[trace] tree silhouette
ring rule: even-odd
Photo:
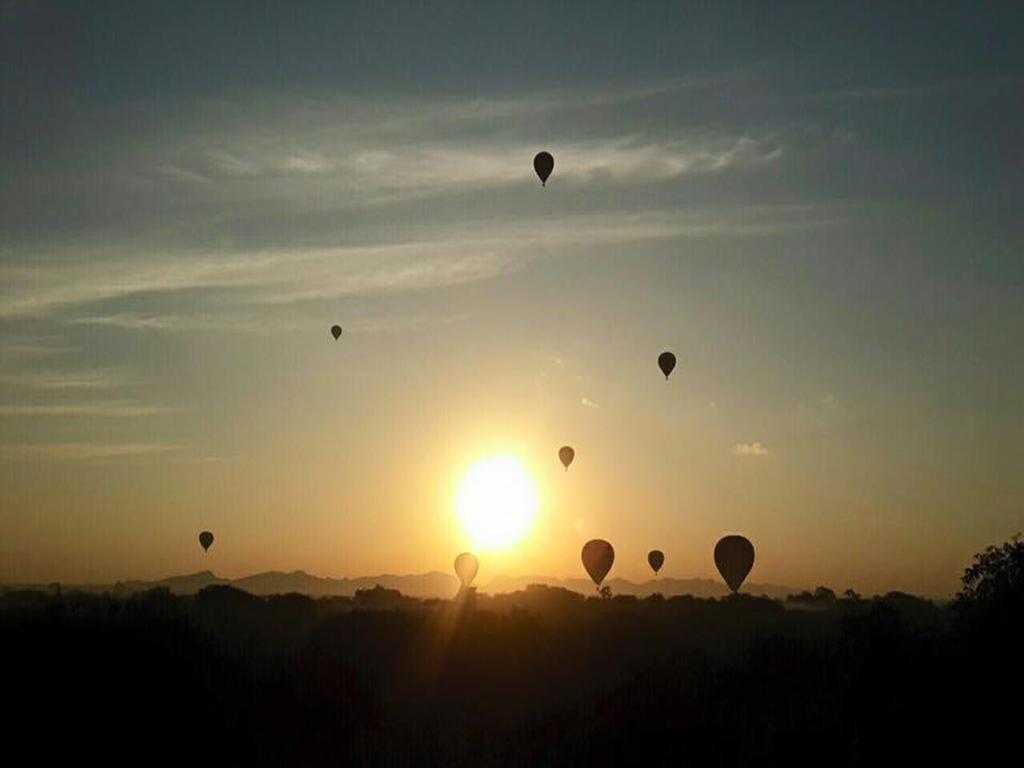
[[[820,602],[834,602],[836,598],[835,592],[831,589],[825,586],[820,586],[815,589],[813,596],[815,601]]]
[[[976,555],[972,564],[965,571],[962,577],[963,587],[954,602],[958,627],[987,648],[997,645],[1013,646],[1024,634],[1024,544],[1018,534],[1000,546],[990,546]]]
[[[963,588],[957,597],[956,602],[961,608],[971,604],[985,603],[1018,602],[1024,598],[1024,542],[1020,541],[1019,533],[1000,546],[990,546],[983,552],[976,554],[972,565],[966,569],[962,579]]]
[[[457,600],[419,600],[379,586],[348,597],[314,598],[294,594],[260,597],[226,585],[210,585],[192,597],[164,588],[133,594],[0,590],[0,645],[12,661],[5,668],[4,689],[16,703],[4,724],[48,764],[91,757],[111,762],[110,741],[100,738],[115,726],[118,755],[136,757],[132,763],[161,761],[262,765],[625,765],[660,762],[714,766],[807,764],[866,765],[986,764],[1016,731],[1024,673],[1018,661],[1024,638],[1024,544],[1016,539],[978,554],[964,575],[963,591],[951,607],[898,592],[863,600],[849,589],[841,601],[826,587],[778,601],[741,593],[724,598],[612,596],[607,584],[599,591],[607,600],[541,584],[498,596],[466,590]],[[53,738],[52,718],[61,723],[61,739]]]

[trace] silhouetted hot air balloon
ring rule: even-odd
[[[737,592],[753,566],[755,555],[753,546],[749,540],[739,535],[730,535],[721,539],[716,545],[714,552],[715,563],[720,573],[732,592]]]
[[[478,558],[470,552],[465,552],[458,555],[454,562],[454,568],[463,588],[469,587],[478,572],[479,565]]]
[[[575,453],[574,449],[570,446],[565,445],[560,448],[558,454],[560,461],[566,470],[567,470],[574,459]]]
[[[209,531],[202,531],[199,535],[199,541],[204,550],[207,551],[212,544],[214,540],[213,534]]]
[[[664,554],[659,550],[653,550],[648,553],[648,563],[655,573],[659,571],[664,562]]]
[[[342,333],[342,327],[336,324],[331,327],[331,333],[335,340],[338,340]]]
[[[586,570],[595,584],[599,586],[612,567],[614,559],[614,549],[607,541],[600,539],[594,539],[587,542],[582,549],[582,561]]]
[[[667,380],[676,365],[676,356],[671,352],[666,351],[660,354],[658,358],[658,365]]]
[[[553,170],[554,164],[554,160],[552,155],[546,151],[542,151],[535,156],[534,161],[534,167],[537,174],[542,182],[542,186],[546,186],[546,182]]]

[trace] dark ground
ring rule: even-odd
[[[981,555],[960,599],[947,607],[897,593],[869,600],[820,593],[784,603],[741,596],[724,600],[595,598],[543,587],[494,598],[470,595],[457,602],[411,600],[388,590],[361,591],[356,597],[314,600],[296,594],[262,599],[228,587],[210,587],[191,598],[157,590],[126,598],[72,593],[8,592],[0,598],[0,641],[3,649],[4,745],[11,764],[55,763],[242,765],[602,765],[663,764],[704,766],[976,764],[989,759],[1019,765],[1024,624],[1024,546],[1015,541]]]

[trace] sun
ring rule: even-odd
[[[538,493],[528,473],[520,460],[513,456],[494,456],[479,460],[469,468],[461,479],[455,499],[456,514],[474,549],[479,552],[508,549],[524,539],[532,526],[538,506]]]

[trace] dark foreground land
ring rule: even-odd
[[[1024,641],[1024,546],[1016,541],[981,554],[959,600],[945,607],[899,593],[867,600],[853,595],[837,599],[827,591],[784,602],[745,597],[720,600],[637,598],[585,599],[574,593],[541,587],[494,598],[471,595],[455,602],[411,600],[389,590],[367,590],[354,597],[313,600],[296,594],[262,599],[229,587],[211,587],[190,598],[156,590],[124,599],[76,593],[8,592],[0,598],[6,764],[57,763],[231,765],[631,765],[644,763],[701,766],[978,764],[1001,755],[1000,764],[1019,765]]]

